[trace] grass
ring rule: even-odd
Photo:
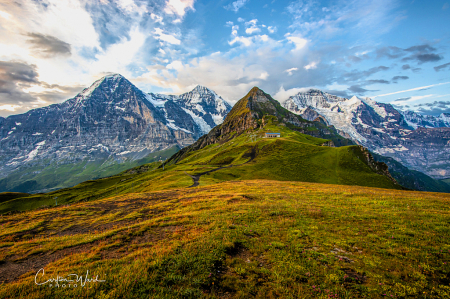
[[[249,180],[218,183],[192,189],[174,188],[170,190],[121,194],[107,198],[9,215],[0,217],[2,232],[0,239],[0,279],[9,279],[0,287],[0,298],[262,298],[448,298],[450,294],[450,237],[450,195],[355,186],[266,180]],[[71,273],[82,275],[89,269],[90,276],[106,281],[86,283],[85,287],[52,287],[34,284],[35,273],[41,268],[45,268],[45,277],[65,276]]]

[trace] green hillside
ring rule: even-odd
[[[441,192],[450,193],[450,185],[448,185],[446,180],[439,181],[434,179],[419,171],[411,170],[404,166],[400,163],[392,158],[383,156],[376,154],[372,153],[372,154],[376,161],[384,163],[388,165],[390,174],[396,179],[399,184],[406,188],[413,190],[436,192]]]
[[[445,179],[440,181],[443,182],[447,184],[449,184],[450,187],[450,179]]]

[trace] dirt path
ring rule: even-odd
[[[193,179],[193,185],[192,185],[187,188],[190,188],[197,187],[199,184],[200,177],[206,174],[207,174],[223,169],[228,168],[241,166],[246,164],[250,162],[256,158],[257,148],[258,147],[254,146],[250,155],[250,159],[247,161],[241,164],[235,165],[231,165],[219,167],[208,171],[196,174],[191,175],[186,172],[184,173],[189,176]]]

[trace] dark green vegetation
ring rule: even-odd
[[[4,193],[0,193],[0,203],[14,199],[22,197],[25,197],[31,195],[27,193],[13,192],[2,192]]]
[[[73,162],[63,165],[50,161],[42,161],[28,168],[13,172],[7,177],[0,180],[0,190],[7,190],[15,192],[35,192],[38,190],[44,192],[73,186],[85,181],[99,178],[114,175],[127,169],[160,160],[160,156],[163,160],[171,156],[180,149],[177,146],[169,149],[152,153],[141,159],[135,160],[127,159],[123,162],[118,162],[106,155],[104,159],[96,159],[94,162],[87,159],[83,161]]]
[[[178,188],[166,191],[131,193],[99,200],[6,216],[0,219],[0,281],[6,281],[0,288],[0,298],[331,298],[427,298],[448,298],[450,294],[450,244],[449,207],[450,195],[350,186],[296,182],[254,180],[226,182],[192,189]],[[84,286],[59,288],[34,284],[35,274],[41,268],[45,268],[45,278],[38,277],[38,282],[73,273],[84,276],[88,269],[91,276],[106,282],[88,283]]]
[[[447,184],[450,184],[450,179],[445,179],[440,181],[443,182]]]
[[[372,154],[376,161],[384,163],[388,165],[390,173],[395,180],[405,188],[415,190],[437,192],[443,192],[450,193],[450,185],[447,184],[445,180],[442,181],[436,180],[428,176],[423,173],[417,171],[411,170],[401,164],[392,158],[379,155],[375,154]]]

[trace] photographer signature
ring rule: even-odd
[[[43,267],[35,274],[35,285],[44,285],[49,284],[50,287],[60,287],[60,282],[62,287],[66,287],[68,284],[68,287],[78,287],[78,285],[84,287],[86,283],[106,282],[103,280],[99,280],[98,275],[94,278],[89,278],[89,271],[88,269],[85,276],[80,276],[76,274],[70,274],[65,276],[61,276],[57,275],[56,278],[50,278],[44,281],[44,277],[45,273]]]

